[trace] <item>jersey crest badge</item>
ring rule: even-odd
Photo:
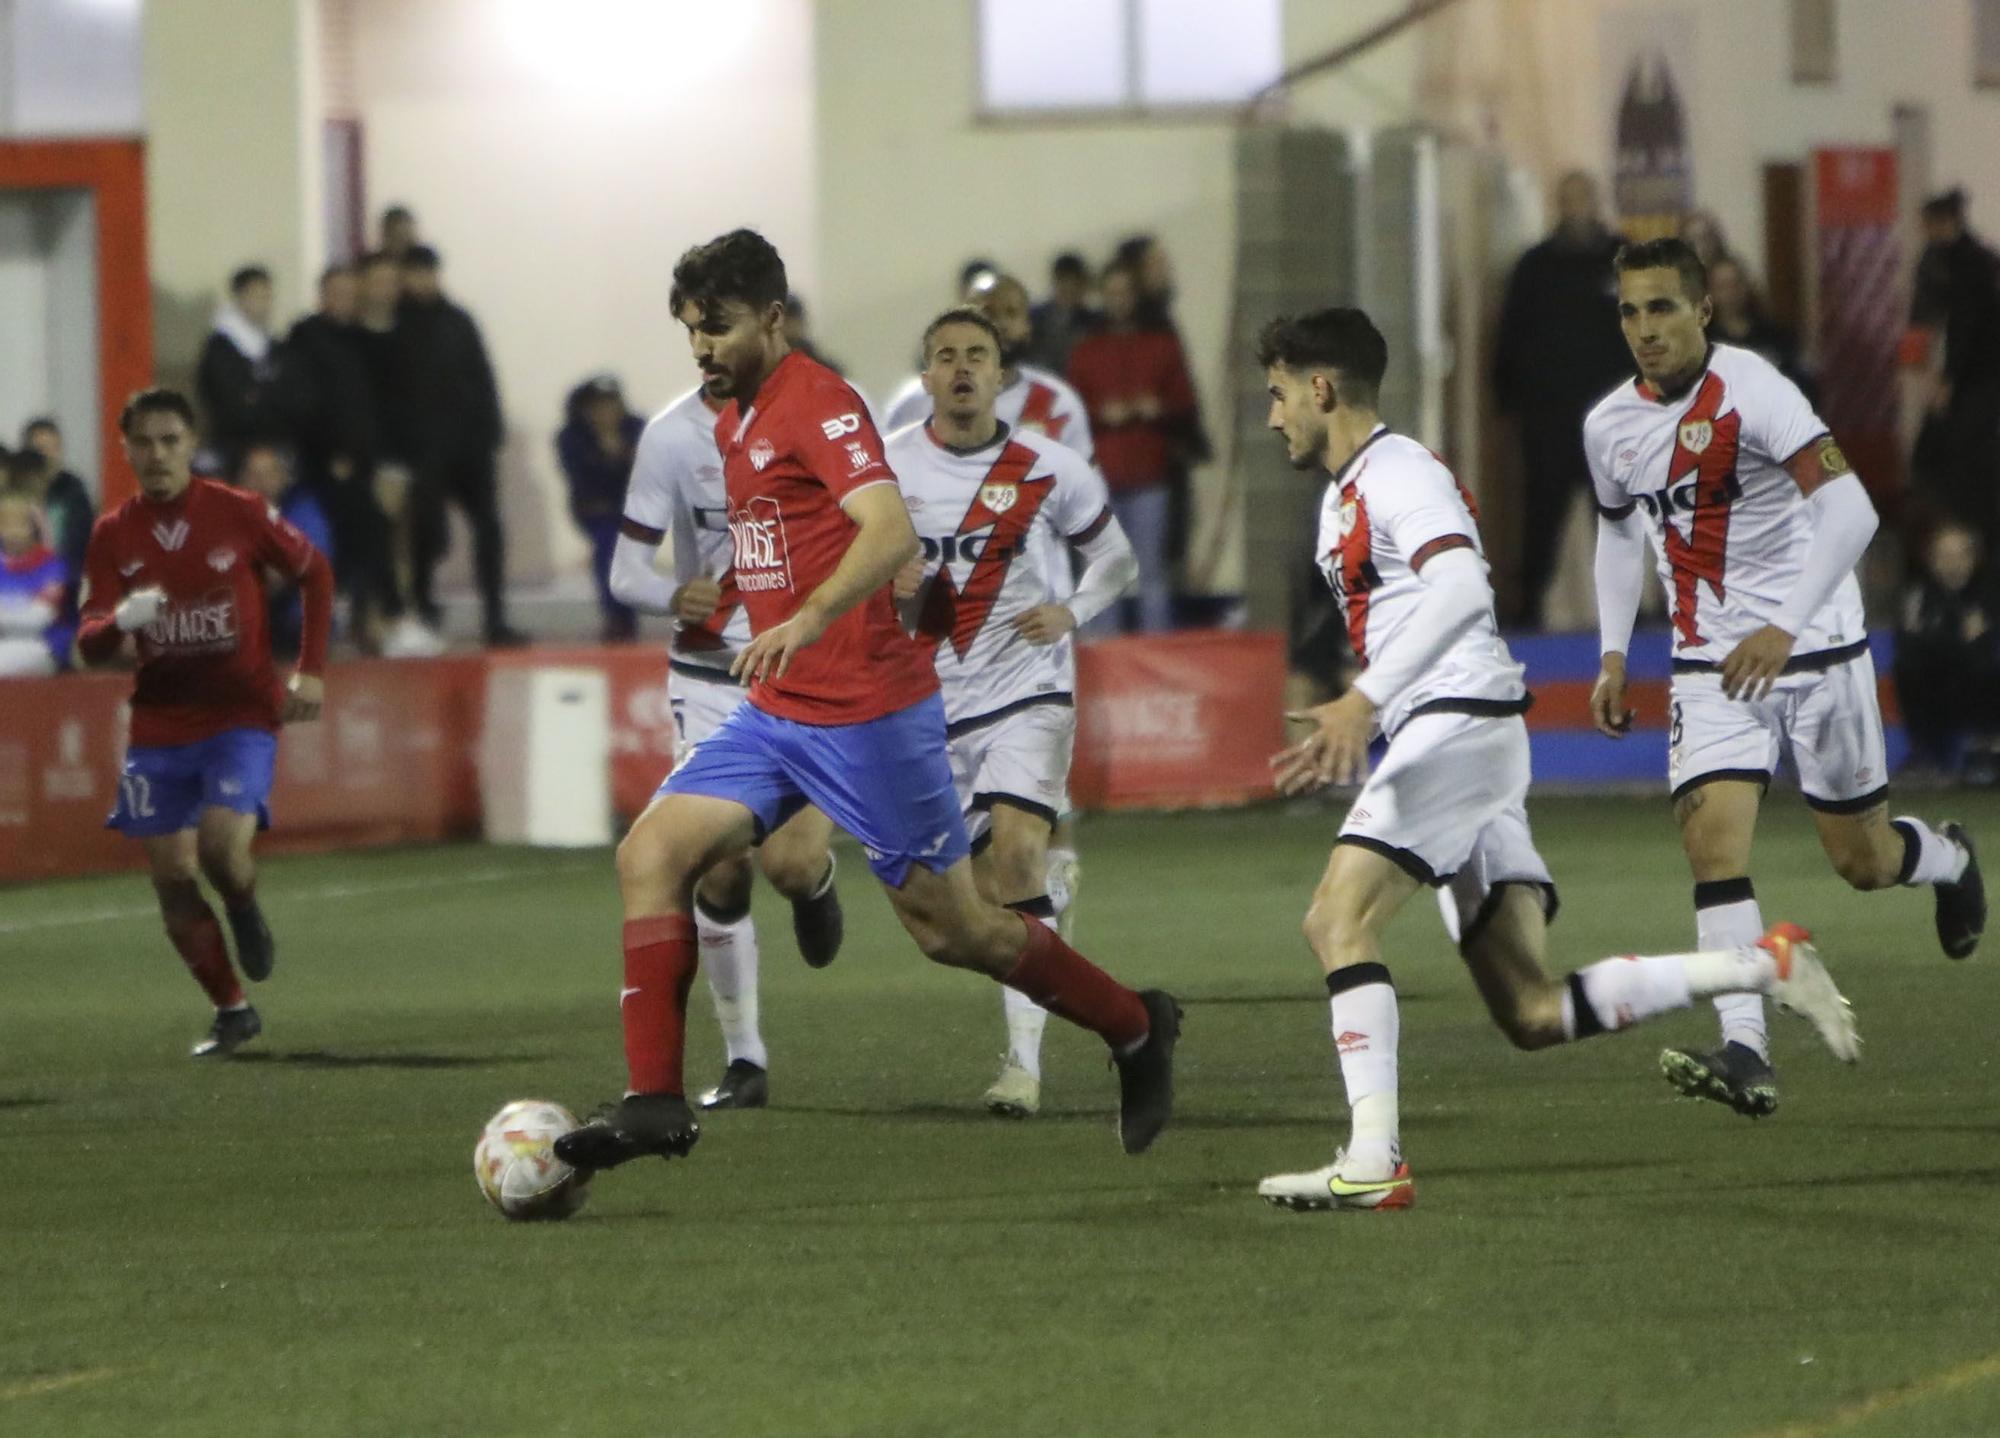
[[[162,522],[153,525],[152,534],[163,550],[176,551],[186,542],[191,530],[186,519],[176,519],[170,524]]]
[[[1337,512],[1337,536],[1343,540],[1354,530],[1358,515],[1358,499],[1351,494],[1343,498]]]
[[[226,548],[218,548],[210,551],[207,557],[208,564],[219,573],[225,572],[234,564],[236,556],[233,550]]]
[[[980,503],[995,516],[1004,514],[1013,508],[1019,497],[1018,487],[1014,483],[1002,481],[982,484],[979,493]]]
[[[748,456],[754,470],[761,472],[776,459],[775,448],[769,440],[759,439],[749,447]]]
[[[1681,446],[1693,455],[1700,455],[1707,449],[1713,438],[1714,428],[1711,420],[1703,420],[1686,422],[1680,426],[1678,435]]]

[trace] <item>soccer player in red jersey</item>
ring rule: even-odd
[[[624,906],[624,984],[620,998],[629,1084],[622,1102],[556,1142],[558,1157],[587,1172],[649,1154],[685,1155],[700,1135],[682,1083],[685,1009],[697,962],[693,886],[710,865],[742,853],[808,803],[858,839],[905,927],[932,961],[985,973],[1105,1039],[1121,1076],[1120,1139],[1127,1153],[1143,1152],[1169,1120],[1179,1008],[1166,992],[1129,990],[1072,950],[1051,927],[979,897],[948,757],[944,708],[928,650],[900,626],[892,598],[892,578],[921,548],[865,404],[837,374],[788,346],[783,331],[787,280],[782,259],[761,235],[741,229],[685,253],[675,268],[671,307],[686,327],[709,393],[729,401],[717,420],[734,550],[733,574],[754,634],[733,667],[751,682],[750,696],[676,769],[618,849],[618,870]]]
[[[276,945],[255,899],[254,835],[265,826],[280,724],[317,718],[323,698],[322,670],[331,626],[333,574],[324,556],[259,498],[190,473],[196,441],[193,411],[184,395],[154,388],[135,395],[120,416],[125,450],[142,492],[98,518],[87,548],[78,651],[87,663],[105,663],[123,652],[130,635],[138,657],[129,746],[109,826],[143,842],[169,938],[217,1010],[209,1034],[191,1050],[194,1057],[225,1057],[261,1031],[259,1016],[244,998],[216,915],[200,891],[203,874],[221,897],[243,975],[261,981],[272,971]],[[298,671],[281,685],[272,666],[266,585],[270,574],[297,581],[304,595],[304,631]]]

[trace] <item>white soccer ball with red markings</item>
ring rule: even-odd
[[[475,1174],[481,1191],[496,1210],[512,1220],[557,1220],[570,1217],[582,1207],[588,1193],[587,1178],[555,1156],[554,1141],[579,1125],[575,1117],[562,1105],[546,1100],[526,1099],[508,1103],[486,1123],[474,1154]]]

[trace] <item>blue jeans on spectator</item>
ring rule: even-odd
[[[590,541],[592,550],[592,572],[597,587],[601,612],[603,617],[602,636],[606,641],[616,642],[630,640],[637,636],[638,621],[637,612],[615,599],[610,586],[610,569],[621,523],[620,515],[614,513],[606,515],[578,515],[574,517]]]
[[[1110,491],[1110,507],[1133,548],[1140,569],[1136,600],[1138,632],[1161,632],[1172,627],[1171,587],[1166,558],[1169,516],[1169,491],[1164,485],[1140,489]],[[1101,635],[1135,627],[1122,622],[1134,603],[1127,599],[1107,610],[1090,628],[1093,633]]]

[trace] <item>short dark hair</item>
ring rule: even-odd
[[[240,295],[242,291],[251,285],[260,282],[268,285],[273,281],[268,268],[258,264],[253,264],[238,268],[231,276],[229,282],[230,293],[234,296]]]
[[[1614,275],[1653,269],[1671,269],[1677,272],[1688,298],[1698,301],[1709,294],[1707,268],[1692,246],[1680,238],[1669,236],[1642,242],[1629,243],[1620,247],[1613,260]]]
[[[1388,361],[1387,341],[1364,311],[1350,307],[1331,307],[1296,316],[1278,316],[1266,325],[1258,338],[1257,359],[1265,367],[1281,366],[1295,370],[1323,368],[1338,372],[1345,397],[1354,402],[1371,405],[1376,401]]]
[[[129,436],[136,421],[145,414],[162,413],[178,415],[191,430],[198,428],[193,407],[185,395],[176,390],[163,387],[154,387],[135,392],[128,400],[120,414],[119,425],[122,434]]]
[[[1089,266],[1082,256],[1074,251],[1066,251],[1057,255],[1051,263],[1051,277],[1089,280]]]
[[[955,324],[973,325],[984,331],[992,341],[997,355],[1005,347],[996,325],[980,307],[972,305],[961,305],[946,309],[933,319],[923,332],[921,353],[928,365],[933,339],[942,328]]]
[[[1967,197],[1963,187],[1954,187],[1929,197],[1922,203],[1921,212],[1926,219],[1940,219],[1962,221],[1965,216]]]
[[[388,206],[381,212],[380,222],[386,225],[389,221],[400,220],[414,222],[416,217],[410,208],[406,205],[399,203]]]
[[[42,415],[31,418],[23,427],[21,434],[21,444],[26,448],[32,435],[38,431],[45,430],[51,431],[60,438],[62,434],[61,428],[54,416]]]
[[[757,231],[741,227],[684,252],[674,266],[669,305],[676,317],[689,302],[706,311],[709,307],[732,300],[741,302],[760,313],[771,305],[784,303],[790,293],[784,263],[776,248]]]
[[[44,478],[49,472],[50,467],[48,459],[38,451],[25,447],[0,458],[0,469],[10,484],[23,484]]]
[[[961,293],[970,286],[983,273],[998,273],[1001,268],[997,262],[987,257],[975,256],[968,259],[961,264],[958,277],[958,286]]]
[[[435,247],[427,244],[414,244],[404,251],[399,262],[403,268],[440,269],[442,264],[441,256]]]

